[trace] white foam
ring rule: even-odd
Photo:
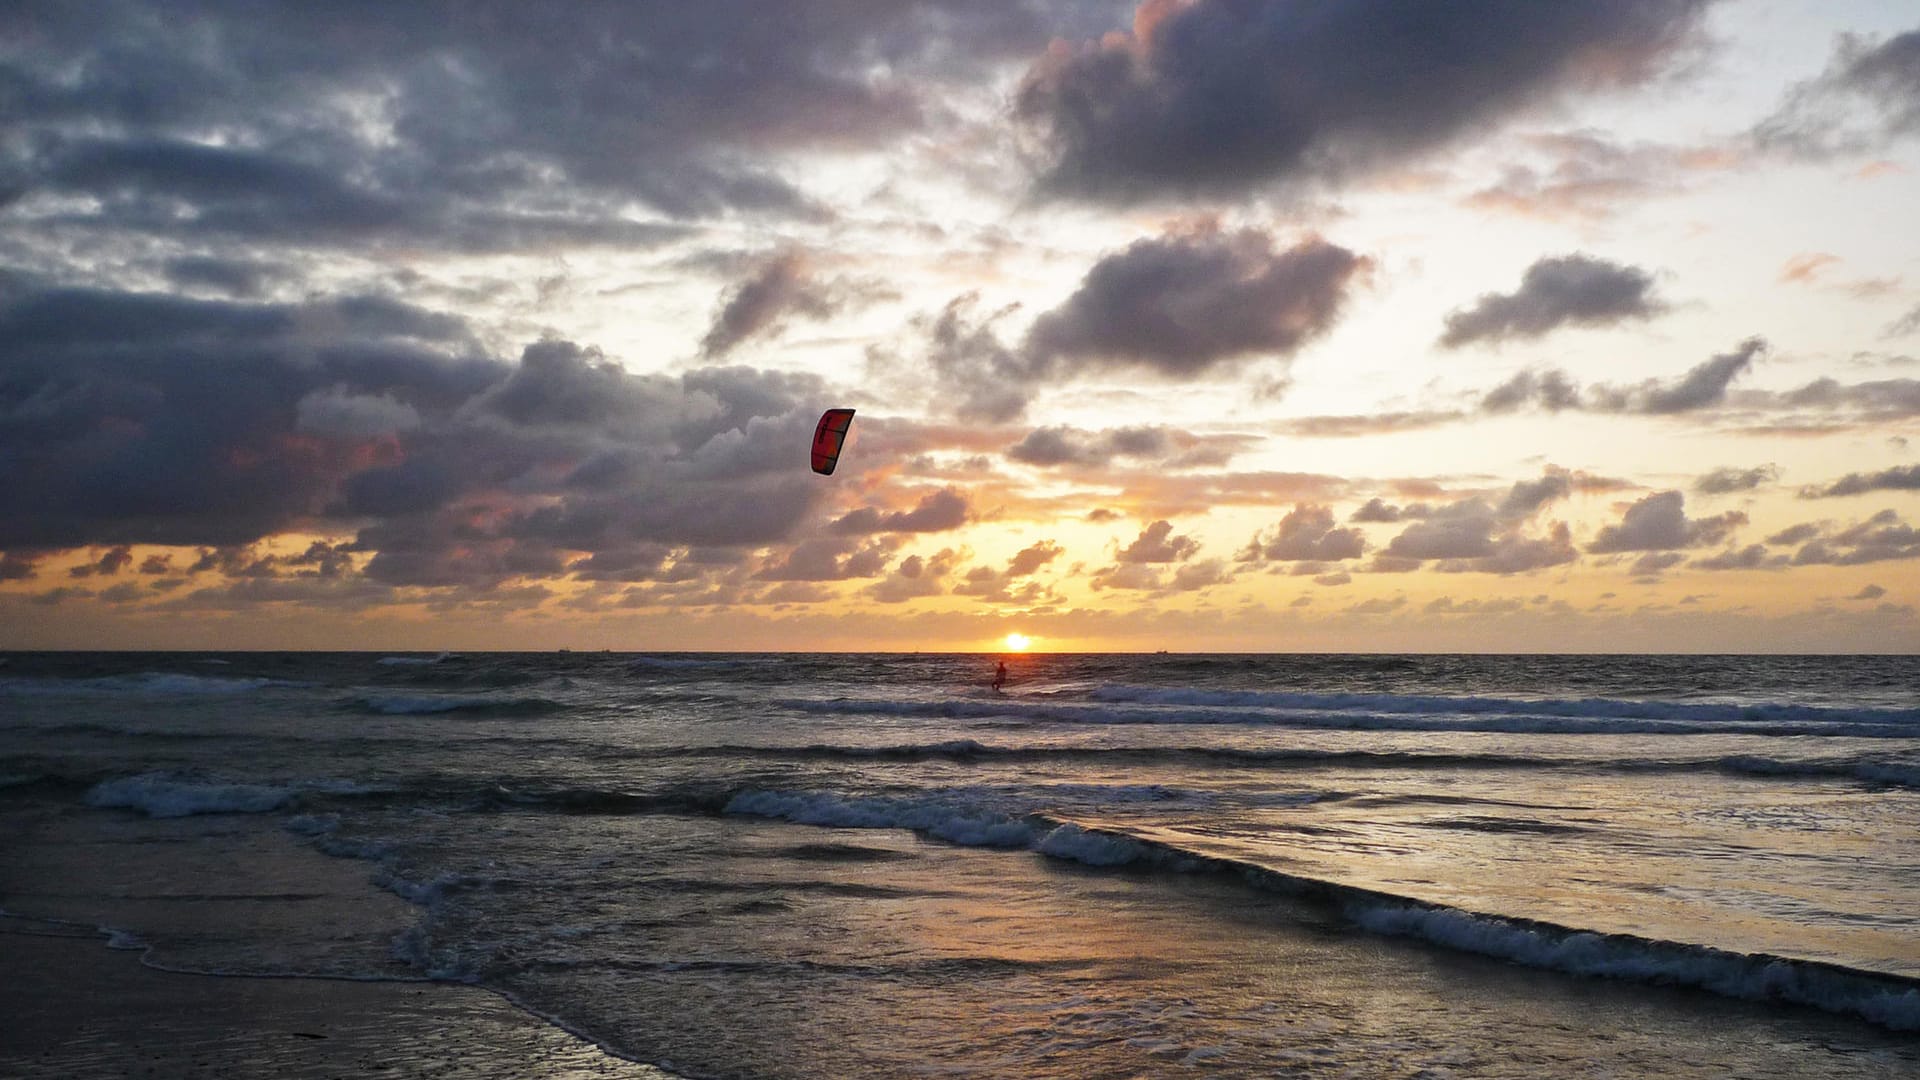
[[[1546,701],[1382,695],[1323,695],[1116,688],[1096,689],[1093,704],[1041,699],[786,699],[778,705],[807,713],[996,720],[1012,719],[1061,724],[1148,725],[1249,725],[1331,730],[1447,731],[1515,733],[1692,735],[1709,733],[1784,736],[1912,738],[1920,734],[1920,710],[1832,709],[1782,705],[1694,705],[1606,700]]]
[[[1036,831],[1026,823],[995,814],[930,800],[861,797],[851,798],[816,792],[747,791],[730,799],[723,812],[788,820],[800,824],[848,828],[902,828],[922,832],[965,846],[1026,847],[1033,843]]]
[[[1149,849],[1140,843],[1121,837],[1086,830],[1068,822],[1050,830],[1034,846],[1035,850],[1048,856],[1080,862],[1092,866],[1118,866],[1140,861],[1149,856]]]
[[[296,796],[295,788],[185,780],[158,773],[153,773],[104,781],[86,792],[85,801],[94,807],[134,809],[156,818],[168,818],[217,813],[261,813],[278,809]]]
[[[487,695],[377,694],[354,698],[352,703],[367,711],[382,715],[430,715],[460,711],[487,712],[539,711],[558,708],[556,703],[543,698],[511,697]]]
[[[402,656],[386,656],[374,662],[379,665],[390,666],[422,666],[438,664],[451,658],[451,653],[444,651],[432,657]]]
[[[1850,1013],[1899,1030],[1920,1030],[1920,990],[1893,991],[1869,978],[1770,957],[1757,957],[1585,932],[1562,932],[1454,910],[1406,906],[1355,904],[1347,912],[1363,928],[1385,934],[1417,937],[1452,948],[1500,958],[1528,966],[1573,974],[1698,987],[1726,996],[1751,1000],[1783,1000],[1840,1013]]]
[[[0,680],[0,692],[24,696],[63,695],[101,696],[173,697],[231,696],[251,693],[274,685],[294,685],[256,677],[243,678],[221,677],[159,672],[77,679],[29,678]]]

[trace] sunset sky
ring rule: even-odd
[[[1920,646],[1920,17],[1913,2],[1258,0],[703,0],[699,3],[28,3],[0,9],[0,648],[732,649],[991,650],[1017,632],[1039,650],[1304,651],[1914,651]],[[812,424],[828,406],[859,410],[836,474],[808,471]]]

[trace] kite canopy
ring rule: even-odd
[[[824,475],[832,475],[856,410],[848,408],[828,409],[822,416],[817,426],[812,447],[812,467],[815,472]]]

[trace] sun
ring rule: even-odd
[[[1004,643],[1006,650],[1014,652],[1023,652],[1029,648],[1031,641],[1029,637],[1016,631],[1005,636]]]

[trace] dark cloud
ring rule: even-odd
[[[1823,526],[1817,523],[1801,523],[1787,528],[1766,538],[1766,544],[1778,546],[1789,546],[1803,543],[1819,535]]]
[[[1518,290],[1509,294],[1485,294],[1471,307],[1449,314],[1439,345],[1455,349],[1474,342],[1537,338],[1563,326],[1597,327],[1653,318],[1666,310],[1665,303],[1653,295],[1654,281],[1647,271],[1582,254],[1542,258],[1527,269]]]
[[[1481,402],[1482,410],[1493,413],[1510,412],[1529,404],[1554,412],[1579,407],[1579,388],[1564,372],[1556,370],[1537,372],[1529,370],[1519,373],[1484,396]]]
[[[913,555],[906,558],[884,578],[866,589],[863,594],[882,603],[901,603],[923,597],[942,595],[947,591],[947,581],[954,572],[961,556],[951,549],[943,549],[931,557]]]
[[[1314,438],[1351,438],[1423,430],[1458,422],[1468,417],[1459,410],[1421,410],[1375,414],[1323,415],[1292,418],[1278,423],[1278,428],[1288,434]]]
[[[1406,518],[1422,516],[1427,508],[1419,506],[1420,513],[1414,513],[1415,507],[1402,507],[1386,503],[1380,498],[1376,497],[1371,499],[1350,516],[1349,521],[1364,523],[1396,523]]]
[[[1016,309],[1009,308],[983,313],[978,310],[978,294],[967,293],[953,299],[935,316],[915,319],[915,328],[925,337],[924,363],[933,370],[940,401],[961,419],[1001,424],[1024,415],[1033,391],[1029,366],[1018,351],[1003,342],[994,326]]]
[[[1855,495],[1882,490],[1920,491],[1920,465],[1903,467],[1895,466],[1876,473],[1851,473],[1823,487],[1808,487],[1799,492],[1801,498],[1822,498]]]
[[[1745,340],[1731,353],[1717,355],[1697,365],[1675,380],[1648,380],[1632,386],[1597,384],[1583,390],[1561,370],[1523,371],[1481,398],[1480,407],[1485,412],[1504,413],[1529,405],[1553,412],[1576,409],[1598,412],[1651,415],[1669,415],[1706,409],[1727,402],[1730,383],[1751,368],[1754,360],[1768,349],[1767,343],[1758,337]]]
[[[1365,539],[1358,529],[1336,527],[1334,514],[1329,507],[1297,503],[1271,530],[1257,533],[1238,557],[1243,562],[1279,561],[1322,563],[1358,558],[1365,552]]]
[[[1908,336],[1920,331],[1920,305],[1917,305],[1888,325],[1883,332],[1883,336],[1889,338]]]
[[[1031,545],[1015,554],[1004,568],[977,567],[967,573],[964,580],[953,589],[956,594],[970,596],[989,602],[1031,604],[1058,602],[1058,598],[1048,586],[1028,579],[1064,554],[1065,549],[1056,543],[1043,540]]]
[[[1374,571],[1401,572],[1433,560],[1442,572],[1522,573],[1574,561],[1579,555],[1572,545],[1570,530],[1563,521],[1547,524],[1545,535],[1529,535],[1525,527],[1528,516],[1543,503],[1536,485],[1518,483],[1499,509],[1479,498],[1465,499],[1436,509],[1395,536],[1373,563]]]
[[[792,482],[796,448],[805,446],[823,391],[817,378],[738,368],[704,368],[675,377],[633,375],[589,349],[556,339],[529,346],[516,364],[489,358],[459,320],[378,297],[345,298],[292,305],[205,301],[100,291],[28,288],[0,307],[0,494],[0,544],[20,551],[138,543],[204,546],[219,553],[292,529],[354,533],[369,578],[392,585],[496,585],[516,576],[558,576],[583,553],[614,558],[641,545],[728,546],[780,543],[810,516],[826,489]],[[221,555],[209,567],[233,576],[256,564]]]
[[[1881,41],[1852,34],[1842,34],[1835,57],[1823,75],[1794,87],[1781,107],[1753,130],[1754,139],[1764,148],[1815,158],[1874,150],[1897,138],[1920,134],[1920,30],[1912,30]]]
[[[1117,553],[1116,562],[1123,564],[1150,564],[1179,562],[1191,558],[1199,549],[1199,543],[1190,537],[1174,535],[1170,521],[1160,520],[1152,523],[1130,544]]]
[[[763,580],[785,582],[801,581],[814,582],[870,578],[881,575],[891,557],[891,547],[883,541],[863,540],[853,537],[814,537],[801,542],[783,556],[769,562],[756,576]]]
[[[1654,577],[1686,561],[1686,556],[1677,552],[1662,551],[1658,552],[1648,552],[1638,557],[1630,566],[1630,573],[1637,577]]]
[[[1716,555],[1693,560],[1689,565],[1694,568],[1713,571],[1724,570],[1744,570],[1783,566],[1788,560],[1784,555],[1770,555],[1765,545],[1754,544],[1741,548],[1730,547]]]
[[[1030,4],[800,0],[771,7],[748,0],[720,0],[694,5],[588,2],[559,20],[503,0],[379,7],[183,0],[158,18],[152,6],[132,2],[28,3],[8,15],[17,32],[0,39],[0,76],[26,159],[14,165],[27,197],[42,190],[90,193],[102,202],[88,217],[111,226],[270,234],[333,242],[354,236],[537,245],[562,229],[575,241],[634,243],[636,230],[620,211],[631,200],[676,217],[731,210],[807,211],[811,204],[771,163],[783,151],[845,151],[877,147],[933,122],[945,87],[1041,47],[1055,27]]]
[[[821,277],[806,253],[790,249],[767,258],[747,277],[732,287],[701,344],[701,355],[710,359],[723,356],[745,341],[777,332],[788,318],[824,320],[863,300],[875,287],[844,279]]]
[[[1007,458],[1020,463],[1044,467],[1067,465],[1105,465],[1117,456],[1150,456],[1164,453],[1167,447],[1166,430],[1157,428],[1125,428],[1093,433],[1063,425],[1035,429],[1007,451]]]
[[[256,299],[264,295],[267,284],[281,276],[276,269],[253,259],[195,255],[168,259],[163,269],[168,282],[177,288],[187,290],[201,289],[220,293],[236,299]]]
[[[1351,282],[1369,263],[1348,250],[1315,238],[1278,251],[1267,234],[1253,230],[1225,233],[1205,230],[1139,240],[1123,251],[1104,257],[1088,272],[1077,291],[1060,306],[1035,320],[1025,350],[1037,375],[1061,366],[1068,370],[1132,366],[1174,378],[1191,378],[1230,361],[1252,356],[1285,356],[1327,330],[1337,318]]]
[[[946,488],[926,495],[909,511],[884,512],[874,507],[866,507],[853,511],[834,521],[830,527],[832,532],[848,535],[861,535],[877,533],[920,533],[952,530],[965,524],[972,518],[972,509],[967,498],[954,489]]]
[[[1714,545],[1724,540],[1735,530],[1748,522],[1747,514],[1733,510],[1709,518],[1687,518],[1684,508],[1684,495],[1678,491],[1664,491],[1639,499],[1626,509],[1619,524],[1603,526],[1587,550],[1596,554],[1644,551],[1665,551]]]
[[[1721,467],[1701,476],[1695,481],[1694,490],[1701,494],[1712,495],[1754,490],[1777,479],[1780,473],[1779,467],[1771,464],[1749,468]]]
[[[1869,584],[1848,599],[1861,600],[1875,600],[1886,595],[1888,590],[1876,584]]]
[[[1890,509],[1879,512],[1865,521],[1838,529],[1822,528],[1820,535],[1809,541],[1795,553],[1792,560],[1795,565],[1856,565],[1875,562],[1920,558],[1920,531],[1903,521],[1895,511]]]
[[[1749,338],[1731,353],[1718,355],[1689,370],[1678,382],[1664,383],[1650,381],[1632,389],[1597,388],[1594,393],[1607,411],[1627,411],[1651,414],[1671,414],[1704,408],[1723,401],[1731,381],[1749,369],[1757,356],[1768,348],[1761,338]]]
[[[973,293],[954,299],[939,315],[918,321],[941,400],[962,417],[1003,423],[1021,416],[1040,387],[1088,374],[1138,370],[1171,379],[1194,379],[1251,359],[1284,360],[1333,326],[1356,279],[1371,265],[1366,258],[1315,237],[1281,250],[1265,232],[1197,228],[1144,239],[1098,260],[1068,299],[1035,319],[1018,348],[1005,344],[994,326],[1015,308],[980,314]]]
[[[1645,78],[1690,34],[1705,4],[1694,0],[1644,0],[1608,5],[1564,5],[1485,0],[1436,6],[1380,0],[1317,4],[1207,0],[1183,4],[1152,0],[1140,6],[1131,33],[1117,32],[1079,47],[1057,45],[1028,73],[1015,108],[1044,150],[1043,186],[1052,192],[1112,201],[1237,192],[1269,181],[1331,176],[1403,159],[1578,85],[1629,84]]]
[[[1773,409],[1810,408],[1826,410],[1852,410],[1864,420],[1873,421],[1920,416],[1920,380],[1910,379],[1877,380],[1854,384],[1842,384],[1829,377],[1822,377],[1794,390],[1783,392],[1748,391],[1740,395],[1733,403],[1747,408]]]
[[[1253,440],[1239,436],[1204,437],[1162,426],[1139,426],[1090,431],[1064,425],[1034,429],[1005,452],[1009,459],[1023,464],[1044,467],[1070,466],[1103,467],[1122,457],[1170,468],[1220,467],[1229,463],[1235,453]]]
[[[37,574],[38,555],[13,551],[0,552],[0,581],[24,580],[34,578]]]

